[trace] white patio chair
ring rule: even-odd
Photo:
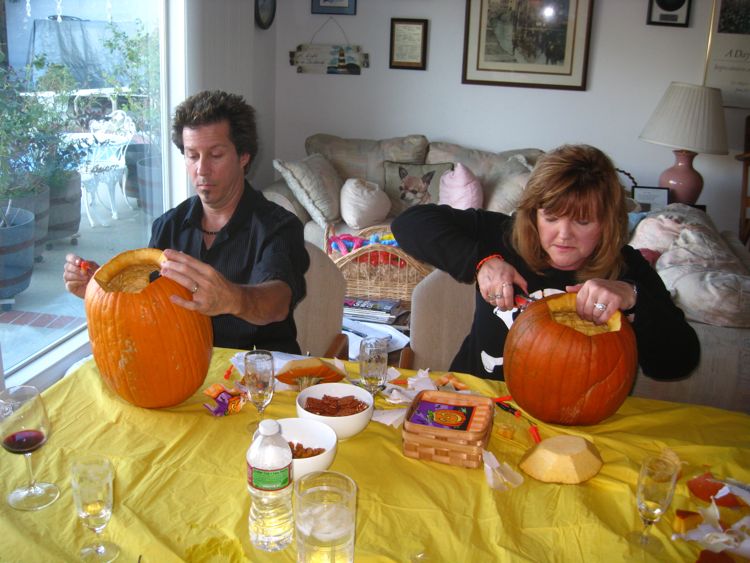
[[[95,205],[97,198],[106,206],[98,192],[99,185],[104,184],[107,188],[108,202],[112,218],[117,220],[118,216],[115,198],[116,185],[119,184],[125,201],[129,208],[133,209],[127,197],[125,190],[125,179],[127,172],[125,153],[134,135],[136,130],[134,121],[122,110],[114,110],[107,119],[91,121],[89,127],[92,139],[89,148],[89,153],[84,163],[79,169],[87,217],[92,228],[96,224],[92,215],[91,208]]]

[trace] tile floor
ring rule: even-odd
[[[2,351],[2,364],[7,375],[18,364],[47,347],[51,346],[71,332],[85,325],[85,315],[82,300],[66,292],[62,279],[62,269],[66,254],[72,252],[101,264],[122,250],[146,246],[150,235],[151,220],[142,209],[138,208],[134,199],[128,198],[133,210],[126,204],[122,194],[118,192],[116,201],[119,219],[115,221],[109,217],[105,208],[99,203],[95,204],[94,211],[99,224],[92,228],[83,212],[76,245],[71,244],[70,238],[52,241],[42,254],[42,261],[34,264],[30,286],[15,297],[15,302],[9,311],[0,311],[0,347]]]

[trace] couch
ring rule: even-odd
[[[306,157],[296,162],[275,159],[274,166],[282,177],[262,190],[266,197],[295,213],[305,225],[305,239],[323,248],[328,234],[352,233],[372,224],[387,223],[407,205],[428,201],[451,204],[455,201],[506,213],[512,213],[541,150],[529,148],[492,152],[444,142],[431,142],[420,134],[381,140],[349,139],[317,133],[305,140]],[[673,204],[662,210],[644,213],[632,202],[630,217],[632,232],[631,245],[640,249],[657,270],[701,340],[701,362],[688,379],[675,382],[656,381],[639,374],[633,392],[636,396],[712,405],[750,413],[750,296],[750,254],[733,232],[719,233],[708,216],[700,210],[680,204]],[[465,197],[456,197],[456,187],[464,191]]]

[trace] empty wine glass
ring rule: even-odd
[[[382,387],[385,383],[386,379],[388,354],[387,351],[387,341],[376,337],[368,337],[362,339],[360,343],[359,355],[360,377],[361,384],[374,396]]]
[[[119,556],[120,548],[114,543],[101,540],[101,534],[109,522],[113,508],[113,490],[114,468],[109,459],[103,456],[91,454],[75,457],[71,467],[71,483],[76,511],[84,526],[96,533],[96,542],[85,546],[80,552],[81,558],[85,561],[113,561]]]
[[[259,419],[257,423],[248,427],[253,433],[263,418],[263,413],[266,407],[271,401],[274,391],[275,377],[273,363],[273,356],[271,352],[262,350],[255,350],[247,352],[244,356],[244,374],[242,379],[242,383],[246,389],[247,398],[255,405],[259,415]]]
[[[7,496],[8,504],[14,509],[31,511],[43,508],[53,503],[59,496],[60,491],[55,484],[35,481],[32,464],[31,454],[42,446],[48,438],[51,430],[45,407],[38,390],[32,386],[17,386],[0,391],[0,435],[4,449],[14,454],[23,454],[26,462],[29,484],[13,491]]]
[[[639,533],[632,533],[631,538],[650,551],[660,551],[661,543],[649,536],[650,527],[659,520],[671,503],[680,466],[671,460],[661,456],[648,456],[642,463],[638,479],[636,495],[637,507],[643,523],[643,530]]]

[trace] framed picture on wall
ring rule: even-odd
[[[403,69],[426,70],[426,62],[428,19],[401,19],[391,18],[390,52],[389,63],[389,68]]]
[[[691,0],[649,0],[647,19],[647,25],[653,25],[687,27],[689,22]]]
[[[356,15],[356,0],[312,0],[311,13],[316,14],[354,15]]]
[[[536,0],[517,0],[513,2],[495,3],[484,0],[466,0],[464,55],[462,83],[469,84],[585,90],[593,0],[573,0],[551,3],[540,11]]]
[[[643,211],[650,211],[662,209],[669,204],[669,197],[670,193],[668,188],[656,187],[652,187],[634,186],[632,190],[632,196],[634,200],[640,204]]]
[[[750,18],[747,17],[750,12],[750,0],[714,0],[710,32],[707,49],[704,84],[721,90],[724,107],[750,108],[750,37]]]

